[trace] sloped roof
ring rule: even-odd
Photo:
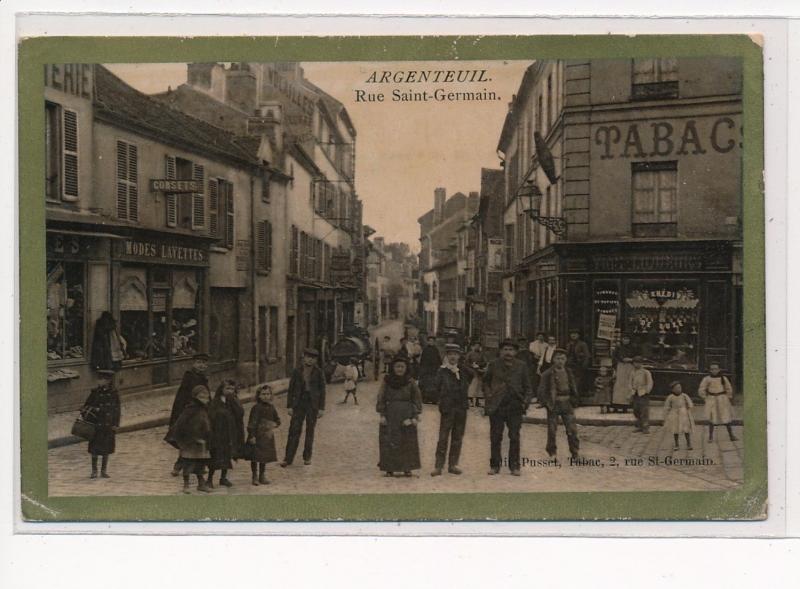
[[[238,140],[234,134],[170,107],[159,100],[142,93],[130,86],[101,65],[97,65],[95,77],[95,116],[125,126],[161,141],[167,142],[200,153],[234,160],[241,165],[252,165],[258,163],[254,154]]]

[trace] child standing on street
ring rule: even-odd
[[[605,364],[601,364],[598,371],[598,375],[594,381],[595,396],[594,403],[600,407],[601,414],[608,413],[609,408],[611,401],[614,376],[610,373],[609,366]]]
[[[718,363],[710,363],[709,368],[710,374],[704,377],[699,386],[698,394],[705,400],[706,414],[708,421],[708,438],[709,442],[713,441],[714,428],[718,425],[725,425],[731,442],[739,439],[732,432],[732,413],[731,400],[733,396],[733,390],[729,379],[722,374]]]
[[[115,452],[115,436],[121,419],[121,409],[119,395],[113,383],[114,370],[101,369],[97,371],[100,378],[100,385],[92,390],[81,411],[85,420],[95,425],[95,434],[88,446],[88,451],[91,455],[91,463],[92,467],[90,478],[96,479],[98,475],[98,456],[102,458],[100,474],[101,478],[110,478],[107,469],[109,455]]]
[[[672,394],[668,395],[664,403],[664,422],[665,428],[673,434],[674,442],[673,451],[679,450],[679,433],[684,434],[688,450],[692,450],[691,434],[693,431],[694,425],[692,413],[693,403],[688,395],[683,392],[681,383],[676,381],[670,384]]]
[[[257,401],[250,411],[247,428],[248,434],[247,444],[252,446],[251,466],[252,478],[252,485],[264,485],[269,484],[265,474],[266,463],[277,462],[277,454],[274,435],[274,429],[280,425],[280,419],[273,403],[273,391],[269,385],[264,384],[259,386],[256,392]]]
[[[183,476],[183,493],[190,494],[189,481],[192,474],[196,475],[198,484],[197,490],[203,492],[210,492],[203,475],[204,470],[210,457],[209,446],[211,427],[207,407],[210,401],[210,392],[204,385],[197,385],[192,390],[192,402],[184,408],[180,415],[169,431],[165,440],[181,451],[177,466],[181,469]]]
[[[233,483],[227,478],[228,470],[233,468],[232,461],[239,458],[244,444],[244,410],[238,398],[236,382],[227,378],[219,386],[208,410],[211,427],[210,461],[209,466],[208,484],[209,488],[213,488],[213,479],[216,469],[221,471],[219,482],[220,486],[231,487]]]
[[[358,360],[355,358],[350,358],[348,364],[345,368],[344,375],[345,381],[344,379],[345,399],[340,403],[346,404],[349,397],[352,393],[354,400],[354,404],[358,406],[358,401],[356,393],[357,389],[357,384],[359,376],[358,366],[357,368]]]

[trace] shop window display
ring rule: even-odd
[[[47,354],[48,360],[77,359],[84,357],[85,305],[84,264],[77,262],[49,261],[47,265]]]
[[[173,271],[173,288],[171,336],[171,356],[191,356],[198,350],[198,326],[197,307],[198,285],[196,276],[193,271]]]
[[[630,282],[628,286],[625,304],[626,308],[626,332],[630,334],[632,343],[648,364],[656,368],[694,370],[698,369],[698,348],[700,303],[696,283],[666,283]]]
[[[119,326],[121,336],[125,343],[124,348],[126,361],[141,361],[150,357],[150,350],[148,301],[145,269],[131,268],[123,268],[120,278],[119,296],[120,316]]]

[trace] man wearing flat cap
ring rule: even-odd
[[[192,367],[184,373],[181,383],[176,393],[172,407],[169,424],[170,428],[174,425],[186,407],[193,402],[192,390],[199,385],[208,388],[208,379],[206,375],[209,357],[206,353],[198,353],[193,356]],[[181,472],[181,466],[178,460],[175,464],[172,472],[173,476],[178,476]]]
[[[520,435],[522,418],[529,405],[532,393],[529,373],[524,364],[515,358],[518,346],[511,338],[501,342],[498,359],[490,364],[483,380],[483,387],[485,398],[485,414],[489,416],[491,453],[489,475],[498,475],[501,464],[501,446],[504,429],[508,428],[509,446],[508,465],[512,475],[520,476]]]
[[[285,467],[291,465],[294,459],[305,422],[305,436],[303,454],[303,459],[305,466],[311,463],[315,430],[317,419],[324,414],[325,405],[326,387],[324,375],[318,364],[319,351],[309,348],[303,351],[302,365],[294,370],[291,377],[287,394],[287,404],[288,412],[291,417],[286,448],[285,457],[280,466]]]
[[[579,459],[579,441],[574,410],[579,404],[580,398],[575,378],[570,369],[566,367],[567,357],[567,351],[562,348],[558,348],[552,353],[553,364],[541,376],[537,392],[538,402],[547,409],[547,440],[546,451],[551,458],[556,457],[556,436],[559,417],[563,421],[567,437],[570,452],[573,459]]]
[[[469,376],[460,364],[462,351],[459,345],[448,342],[445,346],[445,360],[442,366],[437,371],[435,385],[437,392],[440,415],[439,435],[435,458],[435,469],[431,472],[431,476],[440,476],[442,472],[449,445],[448,473],[458,475],[462,474],[462,470],[458,466],[469,404],[468,396]]]

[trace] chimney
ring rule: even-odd
[[[254,113],[256,106],[256,76],[245,62],[241,64],[232,64],[231,69],[227,71],[227,82],[225,86],[225,102],[249,114]]]
[[[444,208],[446,197],[446,189],[441,187],[435,189],[434,194],[434,219],[433,224],[435,226],[441,223],[444,217]]]
[[[373,239],[373,242],[375,247],[378,252],[383,253],[384,251],[384,241],[385,241],[384,237],[377,237]]]
[[[479,192],[475,191],[471,191],[469,194],[467,204],[467,211],[470,215],[474,213],[478,210],[479,206],[480,197]]]
[[[267,134],[273,142],[279,154],[283,149],[284,139],[284,133],[282,121],[282,115],[283,105],[278,101],[268,101],[261,104],[256,111],[256,117],[250,120],[248,129],[250,134],[258,135]]]
[[[199,90],[209,94],[219,101],[223,101],[225,97],[225,70],[219,63],[190,63],[187,69],[187,80],[188,84]]]

